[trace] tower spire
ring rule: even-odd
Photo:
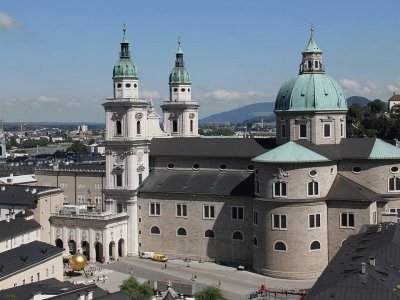
[[[175,66],[178,67],[184,67],[183,52],[181,46],[181,39],[182,38],[178,37],[178,48],[176,53],[176,57]]]
[[[302,53],[302,61],[300,67],[299,74],[308,73],[325,73],[324,66],[322,62],[322,51],[316,43],[314,39],[314,31],[315,29],[313,24],[311,24],[310,31],[310,38],[308,43],[306,47]]]

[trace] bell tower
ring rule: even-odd
[[[148,176],[149,168],[149,141],[147,135],[147,114],[150,103],[146,100],[138,98],[138,79],[136,67],[131,59],[129,48],[129,43],[125,35],[126,31],[124,27],[119,58],[113,69],[114,98],[106,98],[104,105],[105,110],[106,132],[105,140],[106,154],[106,173],[105,196],[106,201],[114,213],[127,213],[129,217],[128,224],[128,233],[127,250],[128,255],[137,255],[138,251],[137,210],[137,190],[142,181]],[[109,257],[105,256],[106,262]]]
[[[175,66],[172,71],[169,77],[169,84],[170,94],[169,101],[165,101],[161,107],[163,111],[164,121],[164,130],[169,136],[190,137],[198,136],[198,110],[199,106],[196,102],[192,100],[191,82],[189,73],[186,69],[183,57],[180,38],[178,41],[178,48],[176,54]]]

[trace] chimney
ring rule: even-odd
[[[32,188],[31,193],[32,194],[36,194],[36,190],[37,192],[36,188]]]
[[[373,267],[375,267],[376,263],[376,261],[375,257],[371,256],[369,258],[369,264]]]
[[[10,222],[10,216],[8,213],[6,216],[6,222]]]
[[[364,274],[362,275],[366,274],[366,263],[365,262],[361,262],[361,274]]]
[[[93,298],[93,291],[87,291],[86,294],[86,300],[92,300]]]
[[[83,293],[81,294],[79,294],[77,300],[85,300],[85,294]]]
[[[5,191],[5,186],[1,186],[1,191]]]
[[[25,190],[25,192],[29,192],[29,187],[26,187]]]

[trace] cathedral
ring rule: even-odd
[[[270,277],[297,279],[314,279],[318,277],[349,235],[358,233],[365,225],[397,220],[400,209],[400,149],[376,138],[346,138],[346,98],[339,84],[326,73],[322,53],[314,38],[313,30],[302,56],[298,75],[284,83],[278,93],[275,104],[276,124],[276,139],[231,138],[207,138],[198,136],[198,103],[192,99],[191,78],[185,66],[183,49],[179,40],[174,66],[169,77],[169,99],[161,105],[163,113],[163,129],[159,128],[160,120],[150,101],[139,97],[139,77],[129,49],[129,43],[124,31],[119,58],[113,69],[113,97],[105,100],[106,148],[104,203],[102,210],[96,217],[89,217],[89,213],[65,216],[61,213],[51,216],[51,240],[58,246],[74,243],[82,247],[90,260],[108,261],[123,256],[136,256],[145,251],[162,252],[170,258],[188,259],[240,265]]]

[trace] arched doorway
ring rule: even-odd
[[[96,261],[98,262],[102,262],[103,256],[103,247],[102,243],[98,242],[96,242],[95,247],[96,257]]]
[[[55,242],[56,247],[63,248],[61,249],[65,248],[63,246],[63,241],[61,239],[57,238],[55,241]]]
[[[124,252],[124,239],[121,238],[118,242],[118,256],[120,257],[124,257],[125,253]]]
[[[83,254],[85,255],[88,261],[90,260],[89,249],[90,249],[89,247],[89,243],[86,241],[82,241],[81,245],[82,253]]]
[[[77,250],[76,243],[74,240],[70,240],[68,243],[69,252],[72,256],[73,255],[75,254]]]
[[[109,244],[109,253],[110,259],[114,259],[116,258],[115,255],[116,254],[115,251],[115,242],[113,241],[112,240]]]

